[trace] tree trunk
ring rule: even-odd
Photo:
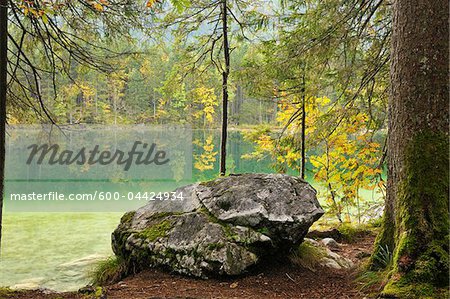
[[[222,73],[222,94],[223,98],[222,109],[222,124],[221,141],[220,164],[220,175],[223,176],[226,174],[226,152],[227,136],[228,114],[228,79],[230,71],[230,52],[228,40],[228,34],[227,13],[228,15],[227,6],[227,0],[222,0],[221,9],[223,37],[223,47],[225,64],[225,68]]]
[[[387,194],[383,227],[377,241],[371,264],[373,268],[392,267],[390,279],[384,290],[385,295],[406,298],[410,296],[416,298],[422,296],[435,286],[448,285],[448,276],[449,180],[448,106],[449,102],[448,76],[449,72],[449,0],[395,0],[393,7],[393,24],[391,54],[391,94],[389,102],[388,145],[388,171]],[[380,251],[387,249],[392,253],[392,260],[389,264],[381,258]]]
[[[232,104],[232,118],[233,122],[235,125],[239,125],[240,123],[240,113],[241,107],[243,100],[243,89],[239,84],[236,89],[236,94],[235,99]]]
[[[6,114],[7,81],[7,10],[8,0],[0,0],[0,254],[1,252],[2,222],[3,217],[4,182],[5,160]]]
[[[302,105],[301,110],[302,108],[301,129],[301,171],[300,175],[302,179],[305,179],[306,147],[306,111],[305,107],[306,103],[306,92],[305,73],[303,73],[302,80]]]

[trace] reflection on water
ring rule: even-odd
[[[105,212],[91,213],[65,213],[61,212],[53,213],[9,213],[6,208],[4,223],[4,232],[1,263],[0,268],[0,285],[28,288],[44,287],[57,290],[75,290],[88,282],[86,274],[96,261],[112,254],[110,247],[110,237],[111,233],[118,223],[122,213],[109,213]],[[196,130],[193,135],[193,175],[194,181],[200,181],[209,180],[217,177],[219,165],[219,144],[220,136],[218,131],[212,131]],[[272,162],[268,158],[258,161],[242,159],[242,155],[252,152],[253,145],[243,140],[243,136],[238,132],[230,132],[228,144],[227,163],[227,170],[231,173],[258,172],[273,172],[270,166]],[[140,184],[133,186],[133,190],[139,190]],[[124,206],[123,211],[136,206]]]

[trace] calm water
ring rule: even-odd
[[[56,212],[48,213],[12,212],[6,207],[4,218],[4,231],[0,275],[0,286],[13,286],[21,288],[32,288],[43,287],[61,291],[75,290],[88,283],[88,273],[95,262],[112,254],[110,246],[110,235],[118,223],[124,211],[136,208],[143,204],[138,202],[133,205],[122,206],[122,212]],[[219,136],[217,132],[209,131],[197,131],[194,135],[194,157],[197,157],[193,169],[193,181],[209,180],[215,178],[218,172],[218,153]],[[273,172],[271,167],[272,161],[267,158],[261,161],[242,159],[242,155],[252,152],[253,148],[252,144],[244,142],[242,135],[237,132],[231,132],[228,147],[228,170],[235,173],[254,172]],[[205,163],[208,157],[215,157],[215,161]],[[132,186],[133,190],[139,190],[140,184]],[[171,186],[163,185],[162,189],[166,188],[170,191]],[[215,146],[213,150],[209,150],[210,143]]]

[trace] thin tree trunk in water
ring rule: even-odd
[[[372,259],[372,268],[387,267],[380,257],[381,248],[388,248],[393,254],[391,277],[383,292],[388,296],[410,296],[415,298],[423,296],[423,283],[430,287],[448,285],[449,172],[448,114],[449,96],[448,82],[449,66],[449,0],[395,0],[393,7],[393,24],[391,54],[391,94],[389,104],[388,170],[387,193],[384,221]],[[421,290],[408,290],[409,294],[405,294],[405,286],[422,286]]]
[[[305,180],[305,162],[306,156],[305,152],[306,146],[305,142],[306,122],[306,113],[305,104],[306,98],[305,79],[305,75],[303,72],[302,83],[302,110],[301,131],[301,147],[302,145],[301,152],[301,178]]]
[[[7,10],[8,0],[0,0],[0,254],[1,252],[2,222],[3,217],[4,182],[5,160],[6,114],[7,81]]]
[[[232,118],[235,125],[239,125],[240,123],[240,119],[239,114],[240,116],[240,111],[243,100],[243,89],[239,84],[236,89],[236,94],[235,99],[232,104]]]
[[[230,52],[228,40],[227,7],[227,0],[222,0],[221,9],[222,20],[223,34],[223,47],[225,64],[225,68],[222,73],[222,94],[223,98],[222,113],[222,124],[221,141],[220,164],[220,175],[226,175],[226,152],[227,136],[228,114],[228,80],[230,69]]]

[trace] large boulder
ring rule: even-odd
[[[150,267],[163,267],[176,272],[201,277],[212,275],[238,275],[259,261],[266,255],[276,251],[280,253],[291,247],[301,243],[309,228],[323,213],[316,197],[316,191],[306,182],[298,178],[280,174],[241,174],[217,179],[209,182],[193,184],[175,190],[176,194],[183,194],[183,201],[160,201],[152,202],[137,210],[124,215],[118,227],[112,234],[112,245],[114,253],[126,261],[128,268],[135,271]]]
[[[279,245],[288,245],[297,244],[303,239],[311,225],[322,216],[324,212],[316,199],[316,191],[305,181],[299,178],[281,174],[247,174],[243,175],[232,175],[201,184],[195,189],[200,202],[218,219],[228,223],[250,227],[263,232]]]

